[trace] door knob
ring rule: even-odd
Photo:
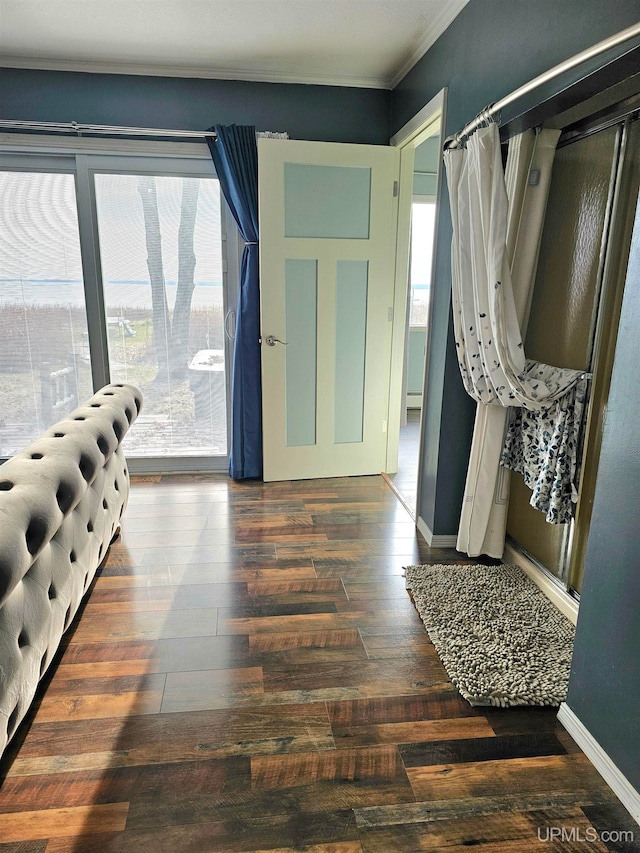
[[[283,345],[288,345],[288,342],[284,342],[272,335],[268,335],[265,339],[266,345],[272,347],[279,343]]]

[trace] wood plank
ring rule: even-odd
[[[120,718],[103,719],[98,728],[92,721],[73,721],[62,726],[58,724],[36,723],[31,727],[29,749],[21,751],[23,756],[14,760],[8,771],[8,776],[62,773],[144,764],[148,765],[262,754],[295,752],[336,748],[324,704],[307,702],[293,705],[279,704],[247,709],[217,710],[130,718],[124,728]],[[0,793],[0,806],[4,799]]]
[[[252,788],[256,791],[285,791],[289,789],[302,789],[298,794],[306,809],[314,809],[313,802],[323,802],[342,803],[342,807],[352,807],[361,806],[374,800],[389,802],[405,802],[414,800],[397,748],[390,745],[281,756],[256,756],[251,761]]]
[[[182,850],[191,853],[240,853],[244,851],[272,850],[275,844],[298,851],[320,845],[319,852],[326,853],[321,847],[338,839],[343,843],[353,839],[355,823],[351,810],[335,810],[328,813],[287,815],[278,813],[272,816],[248,817],[238,820],[197,822],[126,831],[118,834],[87,835],[68,839],[54,839],[48,844],[47,853],[103,853],[129,853],[136,850],[144,851],[151,850],[155,853],[177,853]],[[346,853],[346,851],[328,848],[327,853]]]
[[[449,820],[436,820],[425,823],[416,823],[366,830],[361,832],[364,849],[368,853],[388,853],[395,850],[420,851],[462,851],[470,848],[489,851],[523,851],[543,848],[538,833],[545,839],[548,827],[565,828],[568,833],[575,833],[575,837],[584,841],[571,843],[570,836],[556,849],[569,850],[590,850],[606,853],[607,847],[600,843],[587,842],[587,832],[594,829],[579,808],[554,808],[544,812],[499,812],[473,817],[462,816]],[[550,848],[547,841],[543,849],[554,849],[553,844]]]
[[[523,792],[535,793],[542,788],[548,791],[580,791],[586,788],[604,788],[605,783],[584,755],[553,755],[541,757],[488,761],[407,768],[407,773],[417,798],[433,800],[459,798],[463,799],[489,795],[498,796],[516,790]]]
[[[112,803],[101,805],[89,805],[70,808],[35,810],[10,814],[3,814],[0,823],[0,843],[5,843],[69,835],[74,832],[83,833],[111,832],[124,830],[128,811],[128,803]]]
[[[484,717],[480,709],[470,706],[450,684],[446,689],[427,690],[422,696],[395,694],[385,698],[379,697],[369,699],[339,702],[330,702],[327,707],[329,717],[333,726],[352,726],[428,720],[446,720],[464,717]]]
[[[74,644],[95,642],[104,638],[122,641],[129,640],[211,636],[215,635],[218,616],[218,608],[203,608],[189,610],[162,612],[157,613],[145,611],[121,614],[100,614],[92,615],[87,611],[75,629],[71,640]]]
[[[453,720],[434,720],[411,722],[385,723],[365,725],[333,725],[332,730],[338,748],[342,743],[352,746],[363,746],[386,743],[399,744],[402,755],[405,746],[413,742],[422,743],[427,742],[431,743],[452,740],[458,741],[475,738],[492,737],[494,733],[486,721],[481,717],[469,717]]]
[[[265,691],[294,690],[315,690],[328,687],[346,687],[385,682],[380,688],[382,692],[391,690],[395,693],[404,692],[405,688],[419,689],[428,688],[448,679],[439,660],[435,658],[432,660],[408,661],[404,659],[377,661],[360,661],[352,663],[342,662],[319,664],[311,668],[304,666],[290,666],[280,669],[273,667],[265,668],[264,681]]]
[[[362,646],[359,632],[355,629],[308,632],[263,633],[249,636],[249,648],[252,653],[264,653],[295,650],[303,648],[328,649],[347,647]]]
[[[76,695],[71,691],[64,691],[62,695],[58,692],[46,695],[39,705],[36,718],[38,722],[48,722],[87,719],[93,720],[117,716],[128,717],[143,714],[156,714],[160,711],[163,698],[163,688],[129,692],[107,693],[99,693],[91,695]]]
[[[169,673],[166,677],[166,685],[161,707],[162,713],[173,713],[179,711],[193,711],[227,707],[230,699],[264,692],[263,672],[262,667],[245,667],[231,670],[222,669],[205,671]]]
[[[565,748],[553,734],[542,733],[536,736],[528,735],[495,736],[476,738],[443,740],[436,743],[425,742],[399,746],[405,767],[423,767],[448,764],[467,764],[472,762],[499,761],[510,759],[566,754]]]

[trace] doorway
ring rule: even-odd
[[[404,330],[400,424],[397,465],[387,476],[391,486],[414,518],[418,516],[420,482],[419,477],[423,427],[422,423],[431,312],[431,288],[437,221],[437,202],[441,163],[444,90],[411,120],[391,141],[401,149],[401,177],[396,282],[406,282],[406,287],[397,287],[401,297],[406,300],[406,322]]]

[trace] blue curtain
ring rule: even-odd
[[[237,310],[233,376],[232,380],[231,445],[229,473],[236,480],[262,477],[262,426],[260,329],[258,227],[258,172],[256,134],[254,126],[216,125],[210,129],[215,131],[217,139],[207,137],[209,146],[222,191],[245,242],[241,266],[240,292]]]

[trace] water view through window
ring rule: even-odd
[[[227,428],[223,314],[223,274],[220,187],[216,178],[141,174],[94,174],[100,264],[105,316],[88,321],[74,172],[0,171],[0,457],[11,456],[93,394],[91,351],[107,334],[110,381],[136,384],[144,393],[144,409],[125,439],[125,451],[132,457],[226,456]]]
[[[138,175],[96,174],[95,181],[101,261],[112,381],[130,382],[142,389],[145,400],[143,411],[125,439],[125,449],[134,456],[225,455],[227,451],[223,311],[222,254],[219,182],[215,179]]]
[[[92,394],[92,386],[74,179],[73,175],[19,172],[0,172],[0,457],[12,456]]]

